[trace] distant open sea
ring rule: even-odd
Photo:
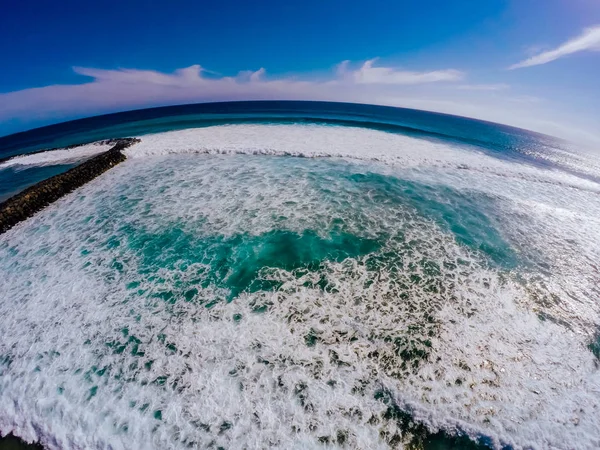
[[[415,110],[343,103],[266,101],[188,105],[132,111],[63,123],[0,138],[0,201],[112,147],[105,139],[138,136],[142,141],[125,150],[127,160],[0,236],[0,432],[42,443],[48,449],[312,448],[600,448],[600,156],[559,139],[498,124]]]

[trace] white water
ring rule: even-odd
[[[86,159],[109,150],[113,145],[101,143],[93,143],[80,146],[70,149],[61,149],[42,152],[28,155],[26,154],[17,156],[0,163],[0,170],[11,167],[16,169],[25,168],[32,166],[44,166],[71,163]]]
[[[486,212],[493,216],[505,237],[522,253],[533,254],[545,264],[552,267],[552,276],[545,277],[543,283],[563,301],[550,307],[557,318],[567,320],[575,327],[579,325],[589,333],[594,324],[600,324],[600,280],[598,265],[600,258],[600,184],[559,170],[550,170],[499,159],[474,149],[359,128],[312,125],[229,125],[164,133],[145,136],[141,143],[125,151],[130,158],[146,158],[150,156],[176,154],[233,154],[338,158],[350,160],[382,163],[377,171],[419,181],[432,185],[448,186],[463,192],[478,192],[486,195],[491,206]],[[589,172],[596,166],[591,156],[574,155],[569,161],[564,153],[561,158],[564,164],[587,175],[600,176],[600,172]],[[172,204],[163,206],[170,209],[168,214],[176,214]],[[275,191],[270,198],[277,198]]]
[[[472,150],[369,130],[337,127],[240,125],[190,130],[143,137],[141,143],[126,150],[129,160],[0,237],[0,314],[0,358],[9,356],[12,364],[0,364],[0,430],[43,441],[49,448],[163,449],[196,446],[317,448],[319,437],[347,433],[346,444],[355,448],[384,448],[397,429],[380,417],[386,407],[373,396],[383,387],[432,430],[456,428],[519,448],[598,448],[600,381],[597,360],[586,347],[600,323],[598,284],[600,213],[597,184],[571,175],[500,160]],[[366,269],[364,257],[349,258],[299,278],[284,269],[267,270],[262,276],[284,282],[281,292],[252,292],[208,309],[196,302],[168,303],[135,291],[145,289],[150,293],[182,285],[199,287],[197,298],[213,298],[219,287],[199,288],[204,261],[156,269],[161,283],[142,273],[142,255],[126,247],[126,226],[156,235],[178,227],[192,236],[248,234],[258,236],[274,229],[327,231],[341,217],[352,234],[368,237],[403,233],[412,250],[390,238],[383,249],[404,256],[395,273],[387,265],[375,273]],[[483,256],[457,243],[454,236],[410,207],[376,200],[375,193],[361,190],[338,175],[381,173],[438,187],[449,187],[476,200],[517,254],[544,266],[526,265],[510,271],[488,266]],[[404,370],[387,336],[427,337],[431,330],[431,356],[416,370]],[[425,276],[417,263],[426,258],[440,265],[443,291],[431,293],[426,285],[412,282],[410,275]],[[111,352],[105,342],[123,339],[122,328],[139,339],[144,356]],[[331,292],[305,286],[308,279],[325,275],[337,289]],[[332,160],[276,158],[272,155],[333,156]],[[317,345],[307,346],[304,338],[312,331],[320,337]],[[253,304],[271,304],[266,314],[252,313]],[[94,366],[107,369],[104,375],[84,375]],[[439,189],[440,202],[451,202],[457,199]],[[410,285],[408,298],[399,301],[402,285]],[[539,320],[540,311],[555,320]],[[164,386],[154,381],[167,376]]]

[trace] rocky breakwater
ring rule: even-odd
[[[103,173],[126,159],[123,150],[140,141],[136,138],[113,139],[114,144],[111,149],[84,162],[68,171],[45,180],[19,193],[0,204],[0,234],[4,233],[18,223],[32,216],[43,208]]]
[[[29,444],[25,442],[19,438],[11,434],[3,437],[0,436],[0,450],[44,450],[44,447],[38,443]]]

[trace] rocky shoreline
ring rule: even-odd
[[[8,435],[4,437],[0,436],[0,450],[44,450],[44,447],[38,443],[30,444],[27,443],[18,437],[12,434],[8,434]]]
[[[62,147],[46,148],[30,152],[0,158],[0,164],[12,159],[24,156],[28,156],[50,152],[58,150],[68,150],[92,144],[101,145],[112,145],[117,144],[119,141],[131,139],[133,138],[117,138],[115,139],[109,139],[97,141],[88,142],[84,142],[76,144],[69,145]]]
[[[123,138],[109,141],[107,143],[115,143],[113,147],[107,151],[90,159],[66,172],[47,179],[19,193],[0,204],[0,235],[20,222],[32,216],[43,208],[88,182],[127,158],[121,151],[140,141],[135,138]]]

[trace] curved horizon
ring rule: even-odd
[[[491,120],[487,120],[465,115],[441,112],[433,110],[406,107],[364,102],[339,101],[292,99],[270,99],[268,100],[236,100],[216,101],[185,103],[171,105],[167,105],[144,107],[97,114],[59,121],[18,131],[0,136],[0,144],[2,143],[2,139],[50,128],[84,121],[131,113],[154,110],[165,110],[171,108],[189,107],[203,105],[211,105],[243,103],[311,103],[373,106],[377,107],[420,112],[469,120],[501,126],[517,130],[524,131],[556,139],[563,139],[561,137],[525,128]]]

